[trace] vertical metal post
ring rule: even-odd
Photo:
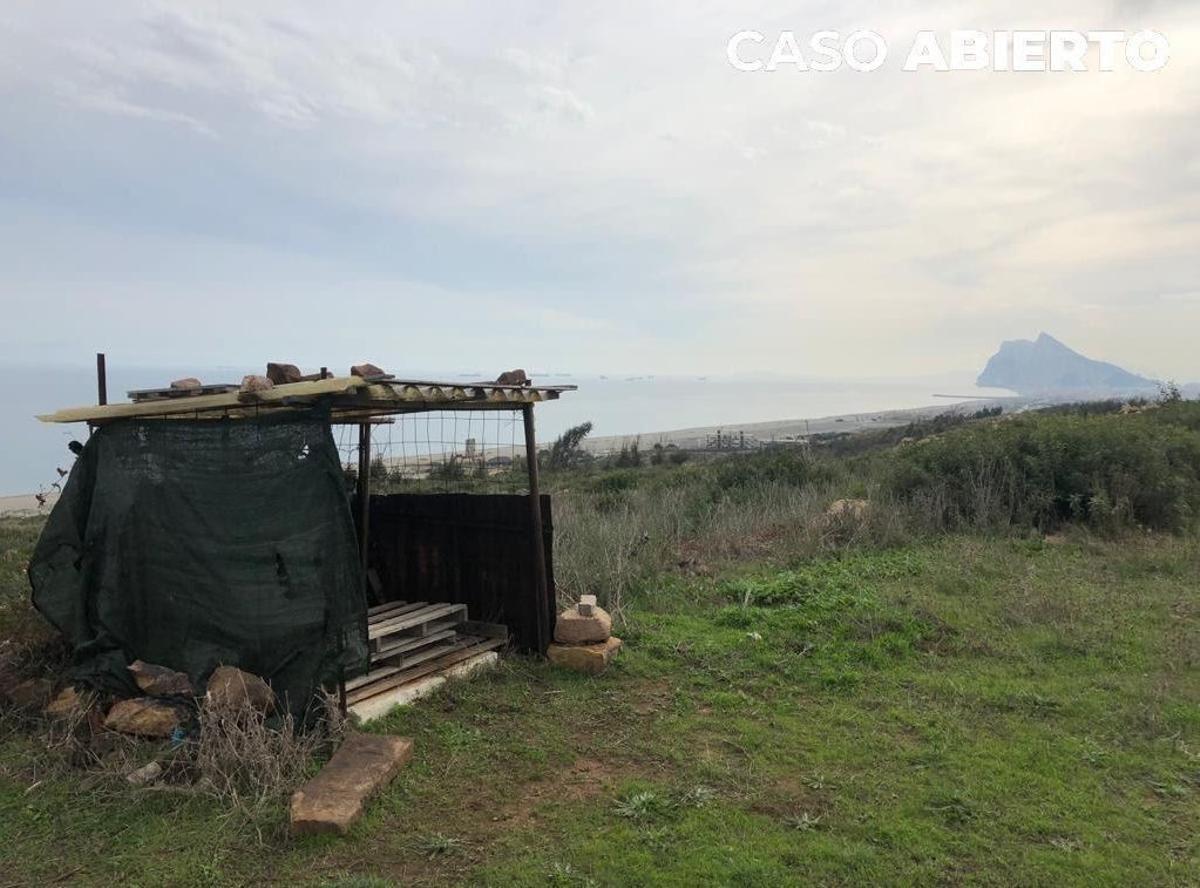
[[[104,353],[97,353],[96,357],[97,377],[98,403],[101,407],[107,404],[107,388],[106,365],[106,357]]]
[[[542,647],[550,642],[552,634],[552,621],[556,603],[551,600],[546,569],[542,514],[539,485],[538,456],[532,403],[527,403],[522,406],[524,427],[526,458],[529,484],[532,544],[534,563],[536,590],[539,606],[538,628]]]
[[[356,480],[357,493],[360,507],[360,528],[359,533],[361,568],[360,575],[360,592],[365,603],[368,586],[367,577],[367,563],[369,520],[369,467],[370,445],[370,426],[364,423],[359,425],[359,443],[358,476]],[[348,712],[348,706],[344,666],[339,666],[337,686],[339,711],[344,718]],[[326,378],[326,368],[321,367],[321,379]]]
[[[368,567],[369,514],[370,482],[370,453],[371,447],[369,422],[359,423],[357,492],[360,515],[359,529],[360,533],[360,554],[364,595],[367,587],[366,574]]]

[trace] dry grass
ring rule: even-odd
[[[197,775],[196,787],[219,800],[231,811],[253,818],[285,800],[313,772],[315,763],[337,747],[344,735],[346,723],[334,698],[326,695],[322,699],[321,713],[316,723],[302,729],[290,713],[269,716],[245,702],[235,706],[217,704],[206,698],[200,699],[198,708],[199,738],[195,743],[194,762]]]
[[[750,559],[790,562],[829,552],[868,546],[891,546],[909,541],[912,528],[927,523],[874,488],[867,490],[868,507],[860,514],[828,515],[829,504],[846,494],[844,487],[833,481],[802,486],[761,480],[732,491],[715,491],[704,476],[680,473],[681,483],[671,485],[643,484],[616,494],[578,489],[559,492],[555,499],[555,580],[564,605],[587,593],[596,594],[602,605],[619,617],[630,597],[665,572],[709,575],[734,562]]]

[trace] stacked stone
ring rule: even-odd
[[[552,663],[584,673],[597,674],[604,670],[623,644],[620,639],[611,635],[611,616],[598,606],[595,595],[583,595],[577,605],[564,610],[558,617],[555,628],[555,643],[550,644],[546,655]]]

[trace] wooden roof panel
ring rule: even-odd
[[[69,408],[38,416],[39,420],[50,423],[90,422],[97,423],[134,418],[188,418],[200,415],[227,415],[233,418],[249,418],[264,411],[291,410],[320,403],[330,406],[333,416],[380,416],[392,413],[458,409],[503,409],[502,405],[518,405],[556,399],[562,392],[575,390],[575,386],[507,386],[490,383],[465,384],[440,382],[381,379],[370,380],[349,376],[279,385],[259,392],[244,393],[240,391],[125,403]]]

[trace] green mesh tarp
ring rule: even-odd
[[[186,672],[199,689],[217,665],[234,665],[267,679],[293,712],[303,712],[316,689],[361,672],[367,664],[366,616],[355,530],[338,454],[327,422],[309,417],[265,420],[125,421],[101,427],[89,438],[46,525],[29,568],[34,605],[73,644],[75,681],[123,695],[137,693],[126,667],[135,658]]]

